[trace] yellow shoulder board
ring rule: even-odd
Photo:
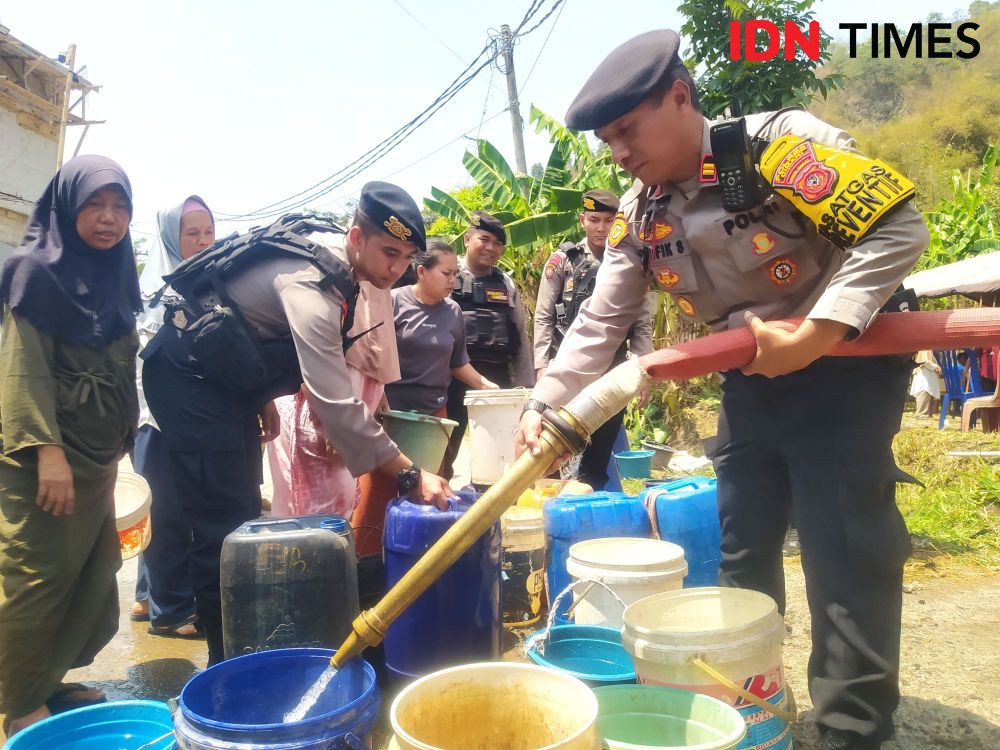
[[[760,171],[766,181],[818,227],[819,234],[843,249],[851,247],[862,239],[889,210],[912,197],[916,188],[907,178],[882,161],[818,143],[800,136],[785,134],[770,144],[761,157]]]

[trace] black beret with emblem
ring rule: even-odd
[[[674,30],[658,30],[642,34],[626,42],[614,50],[603,60],[584,85],[568,109],[565,120],[568,127],[577,130],[595,130],[630,112],[641,104],[672,68],[682,65],[678,52],[680,37]]]
[[[601,189],[596,189],[585,192],[582,197],[582,206],[585,212],[589,211],[610,213],[614,214],[618,212],[620,205],[619,198],[609,191]]]
[[[420,251],[425,251],[426,243],[424,224],[418,206],[408,193],[398,186],[385,182],[374,181],[363,185],[357,209],[372,223],[395,238],[415,244]]]
[[[507,239],[503,223],[495,217],[483,211],[478,210],[473,212],[470,217],[470,228],[486,231],[497,237],[502,244],[506,245]]]

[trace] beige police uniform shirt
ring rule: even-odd
[[[233,301],[264,341],[292,337],[311,408],[320,420],[326,437],[355,477],[373,470],[398,456],[400,452],[365,405],[355,397],[346,366],[341,334],[342,296],[332,287],[324,291],[318,287],[324,274],[308,260],[289,256],[275,258],[257,268],[254,273],[242,274],[226,286]],[[308,238],[326,246],[341,260],[350,264],[344,245],[346,236],[327,233],[312,233]],[[390,301],[388,318],[381,328],[394,332]]]
[[[908,203],[899,207],[857,244],[844,252],[819,236],[815,228],[787,201],[777,196],[751,211],[731,214],[722,207],[720,191],[715,184],[702,184],[698,176],[686,183],[647,187],[637,181],[621,201],[628,230],[616,237],[613,229],[597,278],[594,295],[575,320],[555,360],[533,392],[533,397],[551,405],[562,405],[573,394],[605,372],[616,349],[641,308],[647,288],[670,293],[684,314],[707,323],[716,331],[745,325],[744,312],[749,310],[765,320],[799,316],[840,321],[862,333],[908,273],[926,247],[930,236],[920,213]],[[790,111],[773,118],[761,135],[770,139],[791,133],[842,149],[855,150],[854,138],[803,111]],[[751,136],[763,127],[773,113],[747,116],[747,129]],[[704,121],[703,152],[710,155],[709,121]],[[657,210],[651,221],[646,214],[651,206]]]
[[[591,261],[595,259],[585,238],[575,245],[580,252],[575,255],[576,265],[570,255],[560,250],[553,253],[546,263],[539,285],[534,318],[534,366],[537,370],[548,366],[558,347],[554,338],[560,315],[557,306],[562,305],[567,312],[573,299],[576,268],[585,261]],[[628,337],[629,351],[637,356],[642,356],[652,351],[652,336],[651,313],[647,305],[631,327]]]
[[[497,269],[501,272],[506,287],[507,287],[512,320],[520,338],[520,342],[518,352],[512,364],[512,382],[515,387],[532,387],[535,383],[535,372],[532,366],[532,344],[527,332],[527,324],[525,308],[516,285],[511,277],[501,269]],[[465,271],[467,267],[465,257],[461,256],[458,260],[459,272]]]

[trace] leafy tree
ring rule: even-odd
[[[814,18],[814,0],[727,0],[712,2],[701,0],[683,0],[677,8],[687,19],[681,28],[681,34],[689,45],[686,61],[689,68],[698,73],[697,84],[704,113],[710,118],[722,113],[729,106],[735,115],[778,109],[787,105],[807,105],[816,93],[824,97],[842,84],[843,78],[836,73],[818,79],[816,70],[830,58],[831,37],[820,31],[820,60],[812,61],[800,51],[793,60],[785,60],[783,54],[767,61],[730,60],[729,56],[730,22],[756,19],[772,21],[783,29],[785,21],[791,21],[804,30]],[[757,49],[766,48],[766,34],[759,32]]]

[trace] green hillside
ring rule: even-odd
[[[844,86],[823,102],[816,102],[810,107],[819,117],[848,129],[858,139],[861,150],[890,162],[910,177],[918,186],[917,204],[923,211],[934,207],[941,198],[951,197],[951,180],[954,170],[978,169],[989,144],[1000,144],[1000,2],[973,2],[968,15],[981,28],[971,33],[982,45],[978,56],[965,60],[955,57],[949,59],[848,57],[846,44],[837,44],[827,72],[844,74]],[[1000,190],[992,185],[987,202],[996,210],[1000,210]],[[867,42],[858,46],[861,54],[868,54]],[[969,49],[965,44],[956,44],[955,49]]]

